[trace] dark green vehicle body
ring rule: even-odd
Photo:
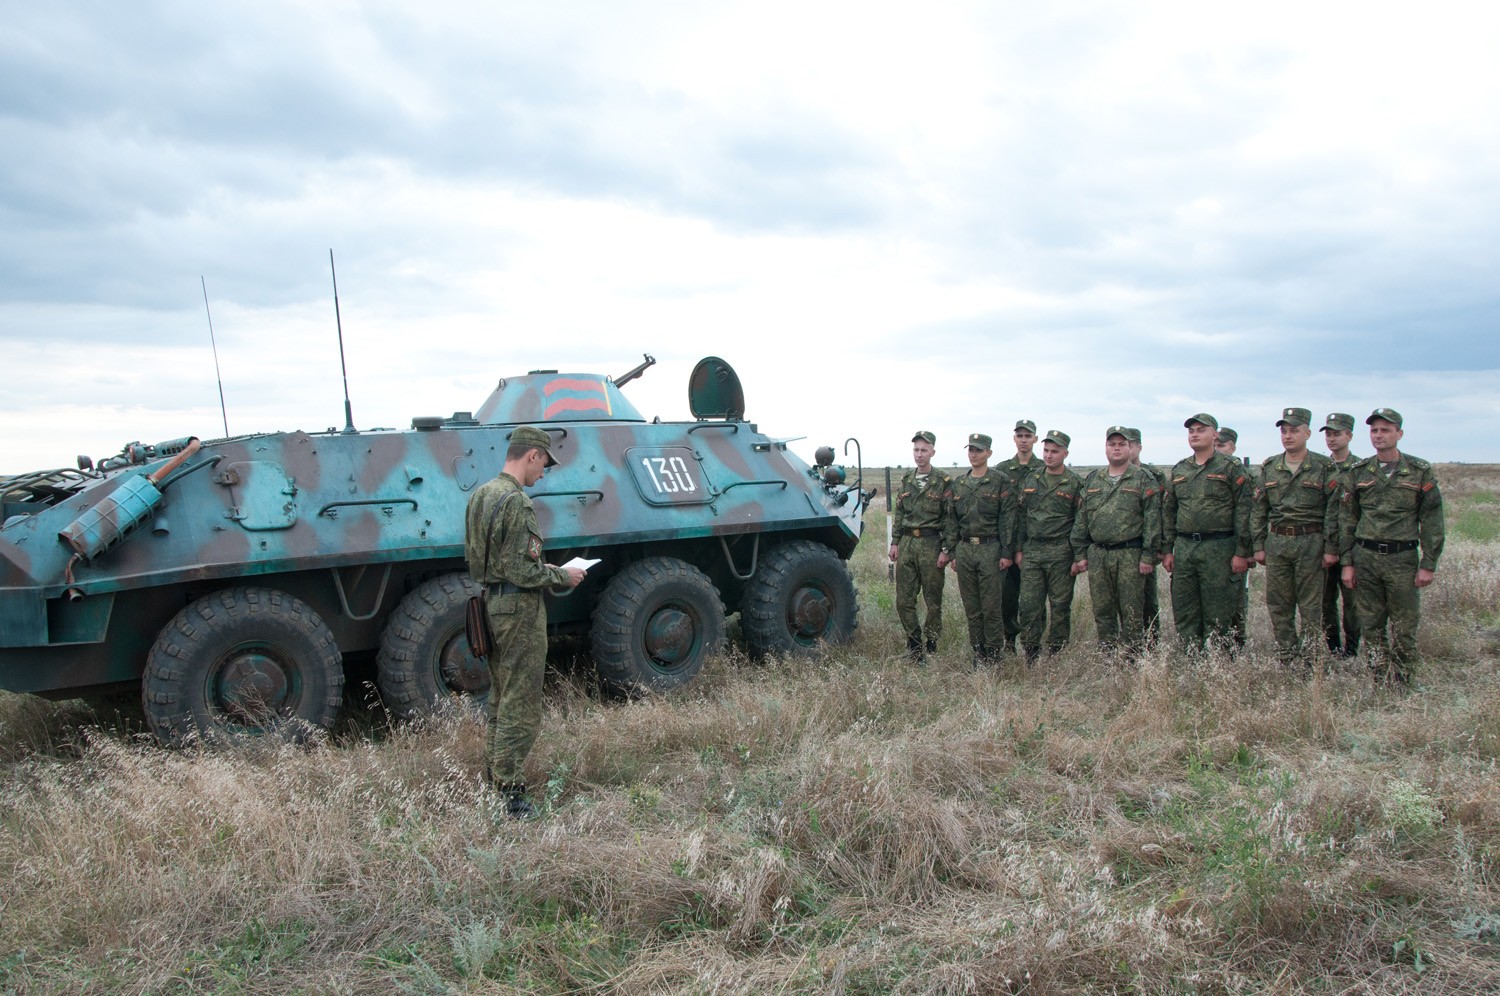
[[[229,728],[255,729],[290,718],[316,726],[331,723],[342,688],[342,655],[376,650],[378,682],[394,712],[415,716],[457,693],[484,694],[488,673],[462,640],[462,604],[474,590],[463,560],[464,509],[474,488],[499,473],[512,428],[528,423],[548,431],[559,463],[531,490],[549,561],[600,558],[578,590],[546,596],[550,631],[589,637],[602,677],[621,688],[667,688],[691,679],[723,637],[725,612],[744,611],[742,627],[754,653],[796,652],[848,637],[854,626],[853,587],[844,564],[857,544],[865,495],[830,466],[812,467],[742,417],[743,401],[729,365],[710,357],[695,369],[689,395],[698,418],[681,422],[647,421],[608,376],[543,371],[503,380],[476,414],[414,419],[412,430],[286,432],[130,447],[94,468],[23,475],[0,484],[0,688],[62,698],[140,682],[148,716],[163,740]]]

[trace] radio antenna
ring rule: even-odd
[[[221,405],[221,415],[223,420],[225,439],[230,435],[227,423],[227,409],[225,402],[215,338],[204,277],[200,274],[200,283],[202,287],[214,361],[219,394]]]
[[[333,250],[330,247],[330,269],[332,278],[342,377],[343,375],[344,403],[346,418],[346,425],[342,431],[346,433],[356,433],[352,418],[352,409],[349,397],[347,374],[340,316]]]

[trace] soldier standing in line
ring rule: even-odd
[[[501,475],[479,487],[468,501],[465,523],[465,556],[471,578],[485,587],[486,611],[493,643],[488,661],[491,683],[486,705],[486,782],[507,799],[507,815],[520,820],[535,816],[524,780],[524,765],[540,729],[547,645],[544,587],[576,587],[585,577],[584,570],[550,565],[542,559],[543,544],[531,500],[522,489],[532,487],[555,462],[548,433],[526,424],[512,431]]]
[[[1127,428],[1115,425],[1106,432],[1106,467],[1090,473],[1083,483],[1080,501],[1070,539],[1076,558],[1071,573],[1087,573],[1100,648],[1109,654],[1122,647],[1129,653],[1139,652],[1144,643],[1143,611],[1145,578],[1154,574],[1155,554],[1161,543],[1160,494],[1155,476],[1131,464]]]
[[[1345,497],[1340,516],[1343,584],[1355,591],[1362,635],[1373,656],[1372,667],[1379,668],[1388,651],[1390,678],[1409,683],[1417,660],[1416,634],[1420,621],[1420,589],[1431,584],[1444,543],[1444,523],[1441,493],[1431,463],[1402,453],[1397,447],[1404,434],[1402,415],[1390,408],[1379,408],[1366,419],[1375,455],[1347,472]]]
[[[990,662],[1005,644],[1002,598],[1003,573],[1013,564],[1016,499],[1008,475],[987,465],[992,453],[992,436],[974,432],[969,438],[966,450],[971,472],[953,479],[955,517],[957,522],[957,544],[951,564],[957,576],[976,668]]]
[[[1243,648],[1247,641],[1247,624],[1249,608],[1249,595],[1248,591],[1249,572],[1238,577],[1239,593],[1239,602],[1232,621],[1232,626],[1236,648]],[[1236,457],[1237,445],[1237,431],[1229,427],[1221,427],[1215,442],[1215,451],[1233,458],[1248,468],[1248,461]],[[1249,562],[1249,570],[1254,570],[1257,564],[1252,558]],[[1253,472],[1250,484],[1253,491],[1254,483]]]
[[[1321,643],[1323,588],[1328,568],[1338,563],[1339,539],[1340,472],[1329,458],[1308,451],[1311,411],[1289,406],[1277,422],[1285,452],[1263,461],[1250,521],[1256,562],[1266,566],[1266,603],[1275,638],[1279,661],[1286,665]]]
[[[941,606],[945,577],[942,569],[949,561],[956,541],[957,525],[953,512],[952,477],[931,465],[936,435],[924,429],[912,437],[915,468],[903,476],[893,508],[893,540],[888,556],[896,565],[896,604],[898,617],[906,635],[908,654],[914,662],[937,650],[942,628]],[[920,594],[926,606],[925,620],[918,622],[917,599]]]
[[[1157,574],[1155,565],[1161,561],[1163,553],[1161,542],[1153,553],[1152,571],[1144,580],[1143,628],[1146,646],[1153,645],[1159,633],[1159,596]],[[1142,436],[1139,428],[1125,427],[1125,432],[1129,447],[1131,465],[1143,470],[1153,478],[1159,495],[1164,491],[1166,475],[1155,467],[1142,463],[1140,456],[1142,449]]]
[[[1071,438],[1059,430],[1048,430],[1043,446],[1044,472],[1027,476],[1019,495],[1017,564],[1021,566],[1020,619],[1022,643],[1027,663],[1034,663],[1040,654],[1044,635],[1048,649],[1055,654],[1068,642],[1071,626],[1071,605],[1074,593],[1073,554],[1071,536],[1082,479],[1065,465]]]
[[[1176,629],[1185,650],[1201,649],[1212,636],[1232,639],[1232,619],[1239,600],[1238,578],[1247,570],[1251,551],[1249,514],[1252,496],[1247,484],[1248,478],[1239,462],[1214,450],[1219,425],[1212,415],[1200,412],[1185,421],[1192,455],[1176,463],[1169,475],[1163,500],[1164,567],[1173,576],[1171,590]]]
[[[1009,476],[1014,493],[1019,496],[1029,477],[1043,473],[1043,460],[1034,454],[1036,438],[1036,424],[1031,420],[1022,418],[1015,423],[1013,438],[1016,448],[1016,455],[1001,463],[997,468]],[[1019,614],[1019,598],[1022,574],[1019,562],[1015,561],[1005,572],[1002,597],[1005,637],[1005,644],[1020,652],[1018,637],[1020,631]]]
[[[1351,658],[1357,654],[1360,641],[1360,629],[1353,591],[1342,586],[1341,579],[1342,566],[1336,565],[1327,569],[1323,602],[1323,621],[1326,644],[1330,653]],[[1340,474],[1340,484],[1347,490],[1347,472],[1363,460],[1349,452],[1355,422],[1353,416],[1345,413],[1330,413],[1322,429],[1330,457]]]

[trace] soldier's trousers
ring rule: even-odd
[[[1070,574],[1071,558],[1067,545],[1063,543],[1060,551],[1053,551],[1050,557],[1043,551],[1027,550],[1021,567],[1020,614],[1020,640],[1028,650],[1041,650],[1045,634],[1045,646],[1055,652],[1068,643],[1071,627],[1071,608],[1074,592],[1074,576]]]
[[[1352,656],[1358,651],[1361,635],[1354,591],[1343,587],[1341,580],[1341,566],[1336,565],[1326,569],[1323,602],[1322,606],[1325,641],[1330,652],[1339,652]]]
[[[1089,548],[1087,576],[1098,640],[1105,650],[1123,646],[1138,650],[1144,643],[1143,622],[1144,589],[1147,578],[1139,573],[1141,551],[1139,547],[1110,550],[1095,545]]]
[[[1247,640],[1247,626],[1249,607],[1249,569],[1243,573],[1236,576],[1238,589],[1238,601],[1231,620],[1231,629],[1236,645],[1243,647]]]
[[[1020,633],[1019,608],[1022,571],[1020,567],[1013,565],[1004,571],[1004,581],[1002,589],[1002,608],[1004,623],[1004,633],[1006,641],[1013,642]]]
[[[921,642],[924,637],[934,646],[940,638],[942,627],[941,605],[945,578],[937,560],[941,547],[940,538],[936,535],[919,537],[904,536],[899,539],[895,581],[897,615],[908,640]],[[920,594],[926,606],[925,618],[919,623],[917,613],[917,601]]]
[[[1174,567],[1171,585],[1172,603],[1177,633],[1185,649],[1201,648],[1211,636],[1231,637],[1234,614],[1239,605],[1241,576],[1232,573],[1230,562],[1236,550],[1234,537],[1196,541],[1179,536],[1173,547]]]
[[[1154,565],[1151,574],[1143,578],[1143,628],[1147,642],[1154,643],[1160,629],[1159,618],[1160,614],[1158,582],[1158,573]]]
[[[1002,602],[1004,578],[1007,572],[999,567],[999,542],[968,543],[962,542],[955,553],[958,587],[966,615],[970,645],[995,652],[1005,645],[1005,631]]]
[[[1420,590],[1413,585],[1420,558],[1417,550],[1382,555],[1357,545],[1353,549],[1353,564],[1356,569],[1355,597],[1361,630],[1367,648],[1372,651],[1388,652],[1399,673],[1410,674],[1410,665],[1417,660],[1416,635],[1420,619]],[[1389,641],[1386,631],[1389,623]]]
[[[1310,651],[1321,642],[1323,625],[1322,611],[1325,577],[1322,561],[1325,540],[1321,534],[1286,536],[1270,533],[1267,537],[1265,552],[1266,586],[1266,603],[1279,655],[1286,657],[1304,649]]]
[[[486,707],[485,754],[489,781],[499,784],[524,782],[524,764],[540,729],[547,647],[545,606],[540,591],[488,595],[486,605],[493,643],[488,661],[491,681]]]

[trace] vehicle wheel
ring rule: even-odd
[[[820,643],[840,643],[850,638],[857,625],[857,603],[853,581],[843,561],[827,546],[808,540],[796,540],[772,548],[762,559],[755,575],[746,586],[741,607],[741,627],[751,656],[810,654]]]
[[[331,727],[341,706],[344,681],[341,655],[330,630],[307,604],[284,592],[266,588],[236,587],[213,593],[188,605],[164,627],[148,655],[142,693],[143,708],[157,738],[165,744],[269,733],[300,740],[315,729]]]
[[[591,635],[592,653],[600,678],[612,687],[625,692],[664,691],[687,683],[700,671],[707,656],[722,647],[725,630],[724,610],[717,589],[702,571],[676,558],[656,557],[631,564],[609,581],[593,611]]]
[[[435,711],[460,696],[469,696],[476,704],[485,701],[491,684],[487,661],[470,653],[465,631],[465,614],[467,599],[483,591],[466,573],[451,573],[428,580],[407,594],[393,611],[383,631],[376,658],[377,684],[386,705],[400,718],[409,719]]]

